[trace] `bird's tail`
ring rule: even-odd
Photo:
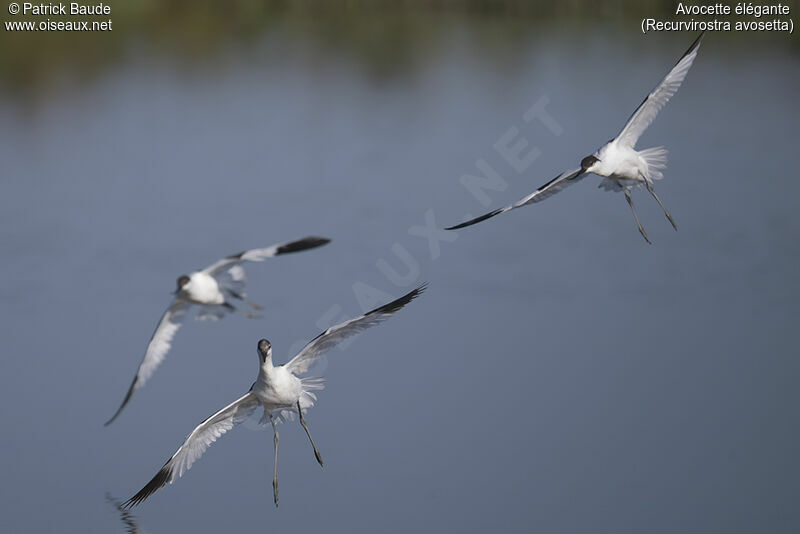
[[[668,151],[665,147],[661,146],[642,150],[638,153],[644,160],[648,168],[648,177],[652,180],[659,180],[663,178],[663,173],[660,171],[666,168]]]
[[[324,383],[325,381],[323,377],[308,377],[306,378],[301,378],[302,392],[300,398],[300,404],[301,408],[304,412],[313,407],[316,400],[317,400],[317,395],[313,392],[323,390],[325,386]]]

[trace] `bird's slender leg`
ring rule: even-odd
[[[652,244],[640,222],[632,200],[630,193],[627,188],[623,187],[623,191],[625,195],[627,201],[631,209],[640,233],[649,244]]]
[[[273,484],[274,502],[277,508],[278,504],[278,452],[279,436],[275,422],[272,415],[270,413],[269,417],[273,428],[274,434],[274,471]]]
[[[228,302],[223,302],[222,306],[231,312],[238,312],[243,314],[249,318],[255,319],[264,317],[262,315],[250,312],[250,311],[240,309],[234,306]]]
[[[298,399],[297,405],[299,416],[300,421],[312,445],[316,459],[321,467],[323,466],[323,462],[320,454],[311,436],[300,405],[300,401]]]
[[[676,232],[677,230],[677,226],[671,215],[661,202],[659,198],[656,194],[652,185],[649,181],[645,181],[648,190],[658,203],[664,212],[667,218],[673,227]]]
[[[248,299],[242,294],[234,291],[230,289],[225,290],[233,297],[237,299],[241,300],[247,303],[252,309],[257,310],[263,310],[263,306],[253,302]]]

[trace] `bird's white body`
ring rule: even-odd
[[[647,179],[647,175],[648,171],[647,164],[637,151],[632,148],[618,145],[615,141],[611,141],[602,147],[597,153],[598,160],[585,171],[618,181],[626,181],[641,182]]]
[[[299,400],[302,410],[313,406],[313,400],[309,403],[307,397],[304,399],[302,380],[293,374],[283,366],[273,366],[271,353],[261,365],[258,376],[251,390],[261,403],[267,413],[273,412],[277,410],[296,407]]]
[[[189,275],[189,282],[182,287],[179,293],[180,297],[188,300],[193,303],[205,305],[222,305],[226,299],[220,288],[219,284],[213,276],[202,271],[195,271]]]
[[[638,151],[631,147],[623,145],[616,138],[606,144],[593,155],[598,159],[592,165],[586,168],[585,172],[595,174],[607,178],[599,186],[607,190],[618,191],[623,188],[630,188],[643,185],[652,185],[653,181],[663,178],[661,171],[666,165],[667,150],[661,146]]]

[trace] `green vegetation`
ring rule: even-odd
[[[9,31],[0,29],[0,90],[28,94],[50,87],[65,78],[87,78],[101,72],[129,54],[146,52],[161,58],[175,58],[188,63],[212,60],[216,54],[233,46],[249,44],[270,35],[289,43],[307,42],[347,54],[371,68],[379,69],[388,62],[400,65],[423,56],[439,43],[443,30],[457,22],[469,22],[489,48],[509,47],[536,34],[537,29],[550,28],[556,23],[579,29],[596,20],[635,26],[645,16],[672,20],[676,2],[669,0],[619,0],[604,2],[589,0],[331,0],[324,1],[189,0],[106,1],[111,7],[112,31],[101,32]],[[10,15],[4,9],[3,21],[81,20],[74,17]],[[90,17],[82,20],[99,20],[103,17]]]

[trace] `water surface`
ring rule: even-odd
[[[124,532],[126,526],[105,494],[124,500],[145,484],[198,422],[248,389],[257,372],[256,340],[268,336],[282,362],[293,346],[316,335],[331,317],[354,316],[374,299],[399,295],[426,279],[429,293],[325,362],[328,387],[307,419],[326,463],[321,471],[299,425],[281,426],[281,506],[276,511],[271,497],[272,433],[248,423],[213,446],[185,477],[155,495],[133,513],[146,532],[330,531],[754,532],[795,532],[798,528],[797,340],[800,289],[796,175],[798,56],[785,40],[709,35],[684,85],[639,143],[669,147],[670,164],[656,190],[680,226],[676,234],[645,192],[634,197],[653,246],[640,238],[623,197],[599,191],[595,176],[543,203],[430,242],[415,227],[448,225],[522,197],[605,142],[694,38],[683,33],[642,36],[627,26],[564,32],[563,26],[503,34],[497,21],[455,16],[414,46],[337,45],[336,39],[310,38],[281,23],[193,58],[159,52],[142,42],[90,76],[63,77],[29,92],[8,87],[0,106],[0,161],[4,162],[0,203],[0,315],[6,354],[0,361],[0,413],[4,422],[0,523],[7,532]],[[228,254],[309,234],[328,235],[334,243],[322,249],[248,266],[250,297],[268,306],[263,321],[232,317],[215,324],[190,322],[180,331],[168,359],[112,427],[101,427],[119,403],[178,275]],[[504,161],[493,145],[512,127],[541,153],[522,173]],[[476,174],[479,159],[489,163],[508,185],[504,191],[487,191],[488,208],[461,186],[461,175]],[[522,114],[544,98],[561,135]]]

